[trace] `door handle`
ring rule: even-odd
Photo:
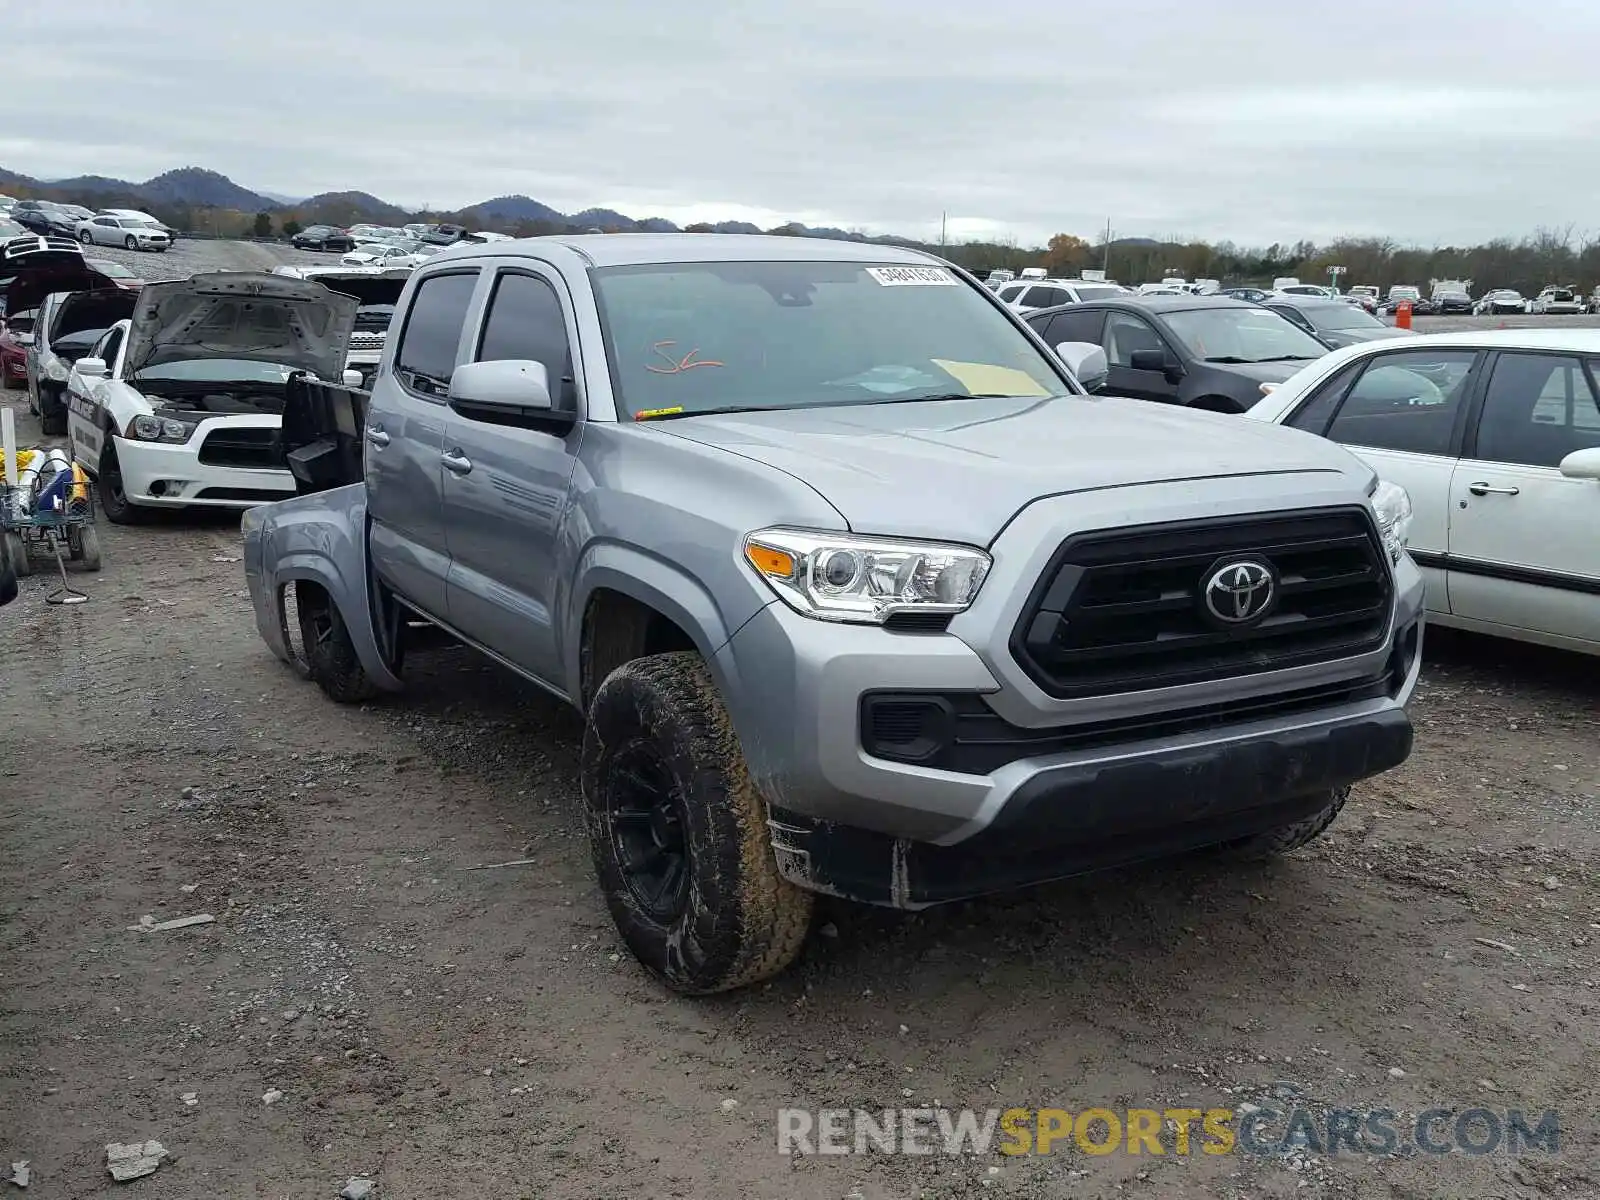
[[[1496,487],[1484,482],[1477,482],[1469,485],[1468,489],[1473,495],[1482,496],[1494,494],[1514,496],[1519,494],[1519,487]]]
[[[457,450],[453,450],[442,455],[441,460],[445,468],[458,475],[467,475],[472,469],[472,462]]]
[[[390,434],[378,428],[369,428],[366,433],[366,437],[369,443],[378,448],[387,446],[391,442]]]

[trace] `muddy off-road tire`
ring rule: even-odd
[[[619,932],[639,962],[671,988],[685,994],[706,994],[738,988],[779,974],[797,957],[809,929],[814,897],[779,875],[767,828],[767,807],[752,783],[729,717],[703,660],[693,652],[672,652],[637,659],[614,670],[599,687],[590,706],[582,754],[582,783],[586,820],[599,883]]]
[[[1228,843],[1221,847],[1230,858],[1248,861],[1266,860],[1307,845],[1328,829],[1339,815],[1349,798],[1350,788],[1347,786],[1331,790],[1327,795],[1327,804],[1312,816],[1253,836]]]
[[[363,669],[337,605],[324,595],[314,602],[308,597],[300,597],[299,618],[303,648],[309,675],[331,699],[342,704],[360,703],[375,698],[379,692]]]

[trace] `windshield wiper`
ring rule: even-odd
[[[1234,355],[1228,355],[1226,356],[1213,356],[1205,358],[1204,361],[1211,363],[1232,364],[1248,364],[1257,361]]]
[[[905,396],[895,396],[847,402],[853,404],[894,403],[933,402],[968,399],[1013,398],[1008,393],[983,393],[950,392],[946,393],[930,393]]]
[[[1259,363],[1266,363],[1286,361],[1310,361],[1317,356],[1297,354],[1289,354],[1270,357],[1252,360]]]
[[[651,422],[708,415],[721,415],[754,412],[777,411],[769,406],[741,406],[735,405],[691,410],[682,408],[655,410],[642,410],[634,414],[634,422]]]
[[[761,412],[781,411],[788,407],[830,409],[840,407],[928,402],[968,399],[1013,398],[1007,393],[952,393],[946,393],[866,398],[845,400],[830,400],[822,404],[787,406],[728,406],[698,409],[643,410],[633,416],[636,422],[652,422],[701,416]]]

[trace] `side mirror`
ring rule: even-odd
[[[547,371],[543,364],[530,360],[499,360],[464,364],[454,371],[448,393],[449,406],[464,417],[493,423],[532,427],[558,423],[570,426],[573,414],[554,413]]]
[[[1092,393],[1105,385],[1108,375],[1108,363],[1103,348],[1092,343],[1080,342],[1062,342],[1055,347],[1058,356],[1086,390]]]
[[[362,386],[363,380],[362,372],[358,370],[350,368],[346,368],[342,373],[342,384],[347,387],[358,388]]]
[[[1159,349],[1134,350],[1130,355],[1129,367],[1134,370],[1152,372],[1166,372],[1170,366],[1166,353]]]
[[[90,357],[78,359],[74,367],[82,377],[89,378],[105,377],[108,373],[108,365],[103,359]]]
[[[1586,479],[1600,481],[1600,446],[1575,451],[1565,456],[1559,464],[1560,473],[1567,478]]]

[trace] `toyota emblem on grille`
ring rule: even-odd
[[[1239,626],[1258,620],[1268,612],[1276,597],[1276,582],[1273,570],[1267,563],[1257,559],[1239,559],[1224,562],[1211,571],[1203,586],[1203,598],[1206,609],[1216,620],[1226,625]]]

